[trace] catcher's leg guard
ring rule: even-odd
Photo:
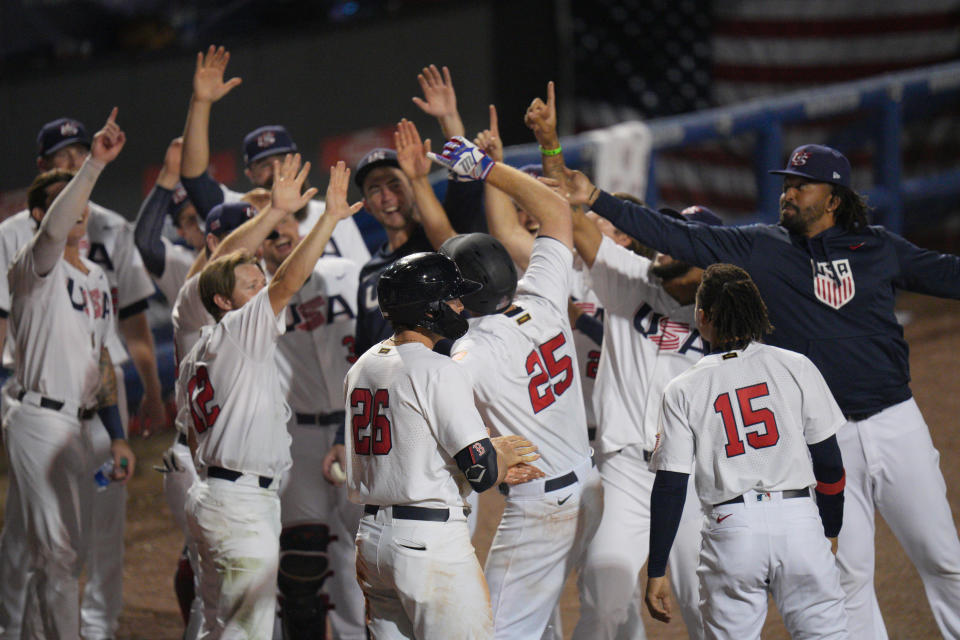
[[[188,625],[192,602],[195,596],[194,575],[192,568],[189,561],[187,548],[184,546],[179,560],[177,570],[175,574],[174,584],[175,592],[183,621]]]
[[[284,640],[324,640],[326,632],[326,615],[329,608],[329,597],[319,591],[330,574],[327,546],[332,538],[326,525],[318,524],[308,524],[285,528],[280,535],[280,558],[278,578],[280,613]]]

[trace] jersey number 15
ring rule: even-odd
[[[774,413],[768,408],[753,409],[752,399],[769,396],[768,384],[761,383],[738,389],[736,394],[744,428],[764,424],[764,432],[752,431],[746,433],[747,442],[754,450],[776,445],[779,439],[779,434]],[[734,457],[745,453],[745,448],[740,436],[729,393],[722,393],[716,398],[713,406],[716,412],[721,414],[727,436],[726,453],[728,457]]]
[[[351,408],[360,408],[360,412],[352,415],[352,433],[355,453],[359,455],[387,455],[392,448],[391,424],[389,418],[381,413],[381,409],[389,408],[389,394],[387,389],[378,389],[374,392],[365,388],[355,388],[351,394]]]

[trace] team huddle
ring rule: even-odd
[[[170,142],[160,174],[132,224],[89,200],[100,173],[120,156],[126,141],[115,109],[93,137],[79,121],[64,118],[43,125],[27,209],[0,224],[0,253],[7,276],[0,288],[4,361],[14,372],[2,391],[3,434],[11,472],[0,552],[0,637],[102,640],[116,636],[120,611],[125,488],[138,462],[126,439],[127,410],[119,364],[132,358],[145,385],[141,417],[152,425],[164,419],[146,309],[155,287],[170,304],[176,356],[176,435],[162,462],[165,498],[185,541],[175,583],[187,639],[563,638],[558,606],[566,579],[576,573],[581,607],[573,638],[645,639],[641,607],[663,623],[681,616],[691,638],[759,638],[771,595],[792,637],[887,638],[874,587],[874,513],[879,510],[917,568],[942,636],[960,639],[960,543],[930,434],[910,391],[907,346],[893,308],[897,288],[960,299],[960,258],[923,249],[867,221],[865,201],[851,186],[849,161],[836,149],[811,143],[794,150],[783,170],[779,225],[726,226],[708,207],[653,211],[631,194],[608,193],[563,163],[552,82],[523,115],[540,148],[542,163],[517,169],[506,164],[494,106],[488,129],[467,140],[449,70],[425,67],[415,105],[437,119],[447,143],[436,154],[411,121],[398,122],[392,149],[371,149],[353,169],[335,163],[322,201],[292,137],[282,125],[260,126],[242,139],[249,192],[232,192],[209,174],[212,107],[242,83],[224,76],[230,53],[212,46],[198,55],[183,135]],[[471,544],[481,491],[500,491],[506,504],[484,567]],[[363,207],[383,226],[387,240],[371,254],[353,217]],[[428,177],[439,166],[450,176],[443,203]],[[347,202],[351,178],[364,200]],[[179,238],[175,243],[162,234],[168,218]]]

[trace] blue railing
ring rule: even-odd
[[[960,61],[900,73],[890,74],[826,88],[799,92],[770,99],[755,100],[732,106],[648,121],[653,137],[646,201],[655,207],[658,203],[656,176],[658,152],[686,147],[751,132],[757,136],[756,157],[757,212],[736,222],[770,221],[776,218],[782,179],[767,174],[767,169],[782,166],[788,150],[783,148],[783,129],[785,125],[865,110],[876,112],[880,126],[870,128],[877,144],[874,159],[874,186],[866,192],[871,206],[875,207],[874,220],[897,232],[903,231],[903,210],[918,207],[927,201],[955,198],[960,194],[960,169],[902,181],[901,135],[904,119],[914,113],[922,113],[929,103],[942,101],[954,106],[960,118]],[[592,153],[585,136],[572,136],[561,139],[567,164],[572,167],[583,166]],[[516,166],[540,161],[536,145],[529,144],[507,148],[506,160]],[[959,139],[951,143],[960,147]]]

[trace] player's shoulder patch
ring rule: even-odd
[[[522,325],[531,319],[530,314],[521,307],[517,305],[515,305],[502,313],[507,317],[514,319],[518,325]]]
[[[451,356],[451,360],[457,361],[461,360],[467,356],[468,352],[468,351],[464,350],[456,353]]]
[[[392,351],[391,347],[382,346],[378,349],[377,353],[381,355],[388,354]]]
[[[722,355],[722,360],[727,360],[732,359],[738,357],[738,354],[735,352],[729,352]]]

